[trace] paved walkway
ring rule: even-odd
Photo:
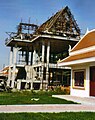
[[[60,112],[78,112],[83,111],[81,112],[85,111],[90,112],[95,112],[95,99],[94,97],[90,98],[83,98],[67,95],[59,95],[55,96],[55,95],[52,97],[58,97],[62,99],[72,100],[73,101],[81,103],[82,104],[50,104],[34,105],[0,105],[0,113],[12,113],[17,112],[15,113],[22,112],[57,112],[55,113]]]
[[[57,112],[55,113],[60,112],[77,112],[84,111],[91,112],[95,112],[95,106],[89,105],[77,105],[79,104],[75,105],[74,104],[72,105],[66,105],[59,104],[55,105],[4,105],[0,106],[0,113],[12,113],[17,112],[15,113],[22,112],[36,112],[34,113],[39,112]]]
[[[54,97],[68,100],[73,101],[79,103],[81,103],[83,105],[94,105],[95,107],[95,97],[80,97],[68,95],[52,95],[52,97]]]

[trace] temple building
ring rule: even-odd
[[[67,67],[71,67],[71,87],[70,94],[73,96],[86,97],[95,96],[95,28],[94,30],[88,31],[87,32],[81,39],[72,49],[70,52],[70,55],[64,59],[60,61],[58,65],[61,66]]]
[[[12,88],[23,89],[48,89],[49,84],[50,85],[70,85],[70,73],[71,69],[68,67],[60,67],[57,65],[57,61],[64,58],[68,56],[69,54],[70,49],[79,41],[80,37],[80,30],[69,8],[66,5],[66,7],[62,9],[59,11],[44,23],[40,26],[38,26],[34,24],[27,23],[23,23],[21,22],[18,26],[17,31],[16,33],[12,32],[7,34],[9,34],[9,38],[7,38],[5,43],[7,47],[10,47],[10,55],[9,72],[7,84],[9,86]]]

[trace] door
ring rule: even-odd
[[[91,67],[90,68],[90,96],[95,96],[95,66]]]

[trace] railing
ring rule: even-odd
[[[56,64],[50,63],[49,64],[49,68],[53,68],[66,69],[72,69],[69,67],[61,67]],[[31,66],[36,67],[43,66],[43,64],[46,68],[47,64],[47,63],[38,62],[34,64]]]
[[[66,69],[70,69],[70,67],[61,67],[56,64],[50,63],[49,64],[49,68],[55,68]]]

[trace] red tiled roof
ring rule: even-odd
[[[78,43],[71,51],[71,52],[79,50],[85,48],[90,47],[95,45],[95,30],[94,30],[90,32],[83,37]]]

